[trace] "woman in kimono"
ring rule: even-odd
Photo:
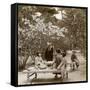
[[[53,61],[53,54],[54,46],[50,43],[49,42],[47,49],[46,47],[45,56],[46,61]]]
[[[47,67],[41,56],[41,53],[37,52],[37,54],[35,58],[35,67],[41,69],[45,69]]]

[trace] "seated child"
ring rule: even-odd
[[[54,67],[62,72],[60,73],[63,74],[64,74],[66,65],[66,61],[64,57],[66,56],[63,57],[61,53],[61,50],[59,49],[57,50],[56,51],[56,55],[54,61]],[[57,77],[57,75],[59,73],[53,73],[56,74],[55,77]],[[63,76],[63,75],[62,74],[62,76]]]
[[[64,58],[66,55],[66,50],[62,50],[62,53],[61,53]]]
[[[41,56],[41,53],[37,52],[37,54],[35,58],[35,67],[41,69],[45,69],[47,67],[43,60]]]
[[[71,57],[72,65],[73,71],[75,68],[75,64],[78,69],[79,65],[79,61],[76,55],[76,53],[77,52],[73,51]]]

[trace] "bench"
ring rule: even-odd
[[[63,79],[67,79],[68,77],[68,72],[66,70],[66,73],[65,71],[63,75],[61,70],[53,69],[35,69],[31,70],[27,69],[27,79],[28,81],[30,77],[34,75],[36,76],[33,78],[37,79],[38,72],[39,74],[42,73],[47,73],[60,74],[62,78]]]

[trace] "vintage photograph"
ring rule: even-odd
[[[48,84],[57,84],[73,82],[80,82],[87,81],[87,8],[83,7],[73,7],[44,5],[18,5],[18,85],[29,85]]]

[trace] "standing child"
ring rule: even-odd
[[[75,70],[75,65],[78,69],[79,65],[79,60],[78,59],[75,51],[73,51],[71,57],[72,65],[72,69]]]

